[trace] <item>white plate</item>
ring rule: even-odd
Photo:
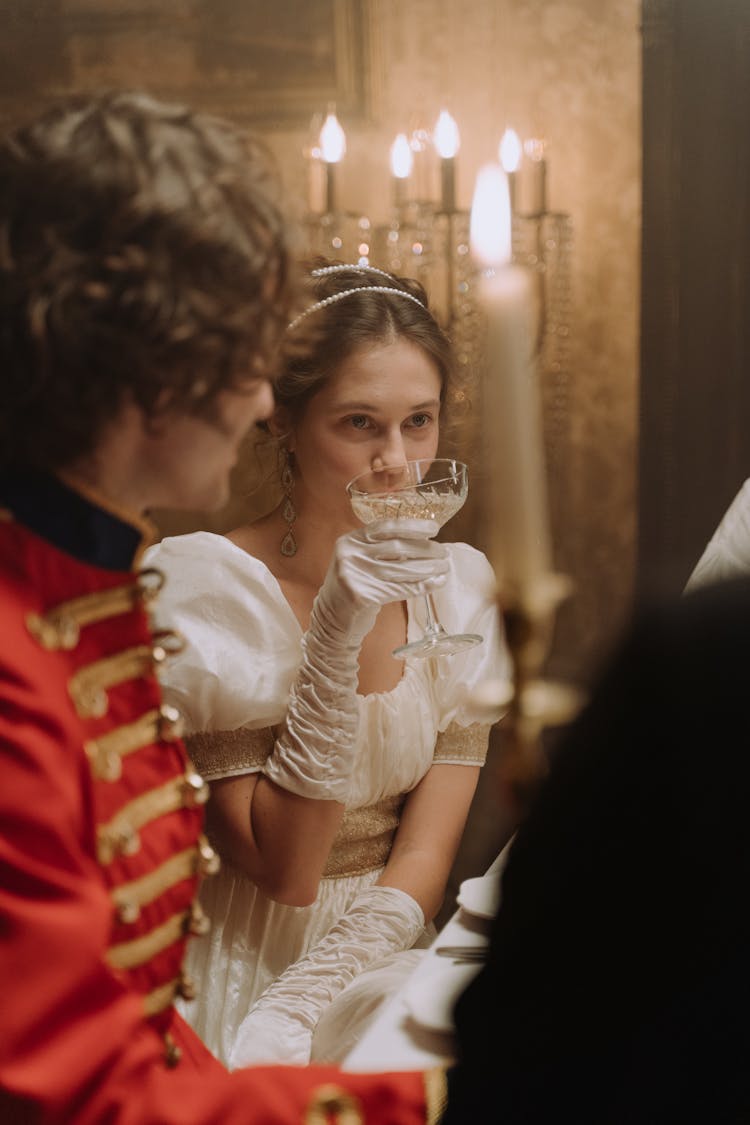
[[[491,874],[466,880],[460,884],[457,902],[463,910],[478,917],[491,919],[495,917],[500,903],[500,870]]]
[[[446,959],[444,964],[435,967],[435,971],[424,973],[418,973],[410,980],[404,995],[404,1001],[411,1016],[422,1026],[431,1030],[450,1034],[454,1031],[453,1016],[453,1008],[458,998],[482,967],[482,963],[458,964]]]

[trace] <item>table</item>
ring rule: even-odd
[[[345,1058],[341,1068],[346,1071],[367,1072],[410,1070],[449,1065],[455,1061],[453,1037],[452,1033],[431,1030],[417,1022],[410,1013],[405,997],[406,993],[429,983],[430,990],[451,989],[451,995],[443,994],[439,1000],[449,1004],[455,988],[456,996],[481,969],[481,963],[462,966],[460,974],[450,973],[451,962],[439,956],[436,951],[439,947],[449,945],[486,945],[490,922],[458,908],[440,932],[417,966],[404,983],[383,1006],[362,1038]],[[507,857],[510,841],[487,870],[487,874],[499,874]]]

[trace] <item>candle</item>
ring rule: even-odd
[[[406,202],[406,193],[407,181],[413,167],[413,156],[411,147],[405,133],[399,133],[392,144],[390,152],[390,162],[393,184],[393,193],[394,205],[397,212],[402,212]]]
[[[511,214],[515,214],[517,210],[517,177],[522,155],[522,148],[519,136],[513,128],[506,128],[499,144],[498,155],[501,164],[508,178]]]
[[[524,151],[527,159],[525,177],[526,181],[525,202],[524,212],[535,217],[546,213],[546,161],[545,156],[546,142],[541,139],[533,138],[524,142]]]
[[[326,209],[326,174],[319,145],[315,145],[308,151],[308,209],[311,214],[320,214]]]
[[[511,218],[507,175],[498,164],[482,167],[477,179],[470,222],[472,252],[481,269],[477,297],[487,316],[487,365],[483,411],[483,450],[489,474],[486,516],[488,553],[502,589],[530,588],[550,570],[551,553],[548,520],[546,476],[539,395],[533,359],[533,295],[527,270],[511,265]]]
[[[460,146],[460,138],[457,124],[451,115],[445,110],[441,110],[434,131],[434,144],[440,158],[441,176],[441,210],[446,213],[453,213],[456,209],[455,174],[455,158]]]
[[[335,172],[335,166],[342,158],[346,151],[346,139],[345,134],[334,112],[330,109],[320,132],[320,148],[326,171],[326,211],[332,214],[336,209]]]

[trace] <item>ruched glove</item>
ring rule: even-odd
[[[346,801],[354,755],[358,716],[357,698],[358,656],[363,639],[372,627],[381,606],[439,588],[446,582],[450,565],[446,547],[429,538],[439,527],[430,520],[405,519],[377,521],[339,538],[324,582],[314,602],[309,627],[302,639],[303,659],[291,689],[285,727],[263,769],[267,777],[284,789],[310,798]]]
[[[396,888],[373,885],[360,892],[349,909],[311,951],[287,969],[258,999],[240,1025],[229,1061],[230,1069],[254,1064],[277,1062],[304,1064],[309,1062],[313,1033],[323,1011],[350,982],[365,969],[390,955],[410,948],[423,930],[425,921],[421,907],[410,895]]]

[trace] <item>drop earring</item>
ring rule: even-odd
[[[286,557],[293,557],[297,552],[297,543],[293,531],[293,526],[296,520],[297,516],[292,497],[294,478],[291,465],[291,453],[283,446],[281,450],[282,462],[280,477],[284,499],[282,509],[282,517],[287,525],[287,530],[281,542],[280,549],[282,555]]]

